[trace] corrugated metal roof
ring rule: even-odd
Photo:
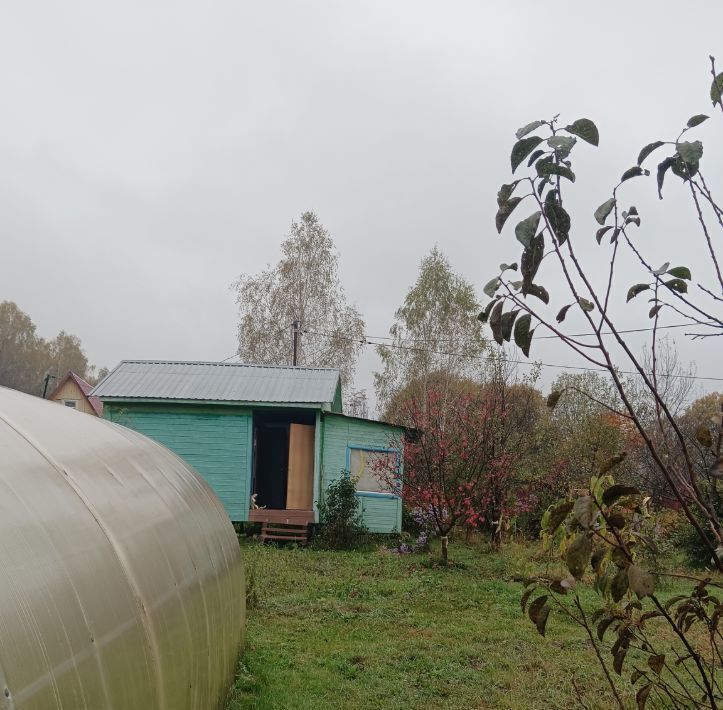
[[[91,394],[102,399],[115,398],[127,398],[246,402],[333,403],[339,380],[339,371],[335,369],[206,362],[122,361],[109,375],[94,388]]]

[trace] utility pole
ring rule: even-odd
[[[51,378],[56,379],[58,379],[57,378],[49,373],[47,373],[44,379],[43,395],[42,396],[44,400],[46,398],[49,381]]]
[[[297,319],[292,322],[293,334],[293,349],[292,366],[296,367],[298,362],[298,350],[300,334],[300,321]]]

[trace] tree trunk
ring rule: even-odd
[[[441,560],[444,565],[448,564],[448,535],[444,535],[440,537],[441,545]]]

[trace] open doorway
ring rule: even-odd
[[[252,488],[258,508],[266,510],[300,510],[311,511],[313,507],[313,489],[315,422],[315,412],[307,410],[286,410],[282,411],[255,411],[253,417],[253,475]]]

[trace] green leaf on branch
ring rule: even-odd
[[[538,128],[543,125],[544,121],[538,120],[532,122],[517,130],[515,135],[518,140],[522,139],[522,138]]]
[[[677,278],[687,280],[691,280],[692,276],[690,271],[687,267],[683,266],[678,266],[668,270],[666,273]]]
[[[654,151],[665,144],[663,141],[656,141],[647,145],[641,150],[637,162],[640,166],[644,160]]]
[[[662,199],[662,188],[664,183],[665,175],[668,169],[672,167],[676,161],[676,157],[670,157],[665,159],[658,165],[657,172],[657,179],[659,198]]]
[[[670,289],[679,293],[687,293],[688,289],[687,283],[683,279],[677,278],[665,282],[665,286],[666,286]]]
[[[664,667],[665,661],[665,654],[656,654],[648,657],[648,665],[655,673],[659,675]]]
[[[547,511],[545,530],[550,534],[554,534],[559,527],[573,508],[573,501],[564,501],[551,508]]]
[[[556,593],[563,595],[567,594],[568,588],[562,584],[562,580],[553,580],[550,584],[550,589]],[[570,577],[571,579],[575,578]]]
[[[597,629],[597,636],[600,641],[603,641],[604,635],[609,626],[615,621],[615,617],[607,615],[603,617],[598,624]]]
[[[621,183],[638,176],[649,175],[649,171],[645,170],[638,166],[634,166],[624,172],[620,180]]]
[[[710,95],[713,105],[719,104],[723,105],[721,99],[723,92],[723,71],[714,78],[714,79],[711,85]]]
[[[493,297],[500,283],[499,277],[495,277],[486,284],[483,289],[484,294],[490,297]]]
[[[546,216],[554,235],[557,239],[558,243],[562,244],[568,239],[571,222],[570,216],[557,199],[555,192],[551,190],[546,197],[545,201],[544,210]]]
[[[505,223],[518,204],[523,200],[519,197],[512,197],[507,201],[500,205],[496,214],[495,222],[498,233],[501,233]]]
[[[556,317],[556,322],[560,323],[564,321],[568,311],[572,304],[568,304],[568,305],[563,306],[558,313]]]
[[[516,225],[515,230],[516,237],[521,244],[527,249],[531,247],[533,238],[534,238],[541,215],[541,211],[537,211]]]
[[[532,295],[538,298],[546,304],[550,303],[549,302],[549,295],[546,289],[540,285],[534,284],[528,284],[522,291],[527,295]]]
[[[620,570],[613,578],[610,585],[610,593],[615,603],[619,602],[628,590],[629,584],[627,570]]]
[[[501,319],[504,302],[503,300],[498,300],[492,310],[489,317],[489,324],[496,342],[501,345],[502,343],[502,339],[499,333],[500,321]]]
[[[611,554],[611,558],[614,563],[621,568],[626,568],[630,566],[631,562],[622,548],[618,547],[614,547]]]
[[[628,645],[620,645],[614,655],[613,664],[613,669],[618,675],[622,675],[622,669],[624,661],[628,651]]]
[[[566,136],[557,135],[550,137],[547,141],[548,145],[554,150],[559,159],[563,159],[568,156],[577,141],[576,138]]]
[[[626,302],[628,302],[642,292],[651,288],[649,284],[640,283],[633,286],[629,289],[627,295]]]
[[[573,172],[566,166],[550,162],[539,160],[536,165],[537,172],[540,177],[555,175],[567,178],[569,180],[574,183],[576,178]]]
[[[613,228],[612,224],[607,226],[602,227],[596,231],[596,239],[598,244],[600,244],[602,239],[606,232],[607,232]]]
[[[529,167],[539,158],[543,155],[544,155],[545,151],[540,149],[541,150],[535,150],[530,156],[527,163],[527,167]]]
[[[519,308],[508,312],[502,315],[500,321],[500,333],[503,340],[509,342],[511,338],[513,325],[517,316],[519,313]]]
[[[569,571],[578,580],[582,579],[592,551],[592,541],[587,533],[582,533],[577,535],[567,550],[565,561]]]
[[[600,225],[604,225],[607,218],[613,209],[617,201],[613,198],[610,198],[600,205],[596,210],[594,214],[595,219]]]
[[[517,168],[524,159],[542,142],[542,138],[535,136],[519,140],[512,148],[511,159],[512,172],[514,173]]]
[[[648,315],[651,319],[655,317],[662,308],[664,304],[658,304],[653,306],[650,310]]]
[[[513,183],[507,184],[503,184],[500,188],[497,195],[497,202],[500,207],[505,203],[508,202],[517,185],[519,181],[514,181]]]
[[[526,358],[528,357],[532,339],[532,331],[530,331],[531,318],[530,314],[524,314],[516,321],[514,329],[514,337],[515,343],[522,351]]]
[[[544,235],[541,233],[531,239],[531,245],[523,251],[521,262],[521,274],[523,278],[523,293],[527,293],[527,289],[532,285],[532,282],[541,264],[544,254]]]
[[[699,125],[705,121],[710,117],[704,114],[698,114],[693,116],[688,120],[686,124],[688,128],[692,128]]]
[[[640,491],[635,487],[623,484],[615,484],[605,490],[602,496],[602,500],[603,504],[609,507],[618,500],[623,497],[631,495],[639,495]]]
[[[594,304],[588,300],[581,297],[578,299],[578,303],[584,312],[590,312],[594,310]]]
[[[516,263],[506,264],[508,263],[501,263],[500,266],[500,271],[503,272],[507,270],[511,270],[516,271],[518,270],[518,264]]]
[[[532,602],[529,607],[528,616],[535,625],[539,633],[543,636],[545,636],[545,629],[550,610],[550,606],[546,604],[548,595],[542,595]]]
[[[490,317],[490,313],[492,309],[497,302],[498,301],[494,300],[489,302],[485,308],[478,316],[478,320],[482,323],[486,323]]]
[[[676,144],[676,148],[681,158],[686,164],[697,166],[698,163],[703,154],[703,145],[701,141],[695,141],[693,142],[681,142]]]
[[[652,689],[652,683],[648,683],[640,688],[636,694],[636,702],[638,710],[644,710],[649,695]]]
[[[653,575],[645,571],[637,565],[633,564],[627,570],[629,586],[632,591],[640,598],[642,598],[653,594],[655,590],[655,581]]]
[[[583,118],[577,120],[570,125],[566,126],[566,130],[574,135],[595,146],[599,146],[599,133],[597,127],[591,120]]]
[[[587,495],[576,499],[573,506],[573,514],[583,528],[587,529],[591,526],[593,518],[593,501],[592,496]]]

